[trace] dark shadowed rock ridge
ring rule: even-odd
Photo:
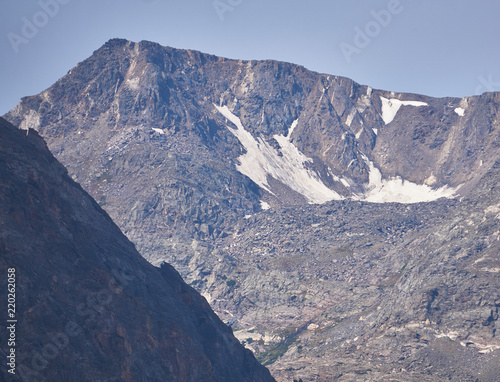
[[[342,77],[311,72],[300,66],[282,62],[231,60],[193,51],[169,48],[145,41],[138,43],[115,39],[107,43],[46,91],[25,99],[5,117],[24,129],[32,127],[41,133],[57,158],[107,212],[150,262],[159,266],[166,259],[204,296],[222,319],[231,325],[236,336],[266,364],[279,381],[384,380],[405,381],[492,381],[500,372],[498,335],[500,198],[498,187],[500,93],[460,98],[438,98],[373,89]]]
[[[156,269],[144,260],[107,215],[89,195],[67,175],[67,171],[50,153],[44,142],[34,130],[22,131],[0,118],[0,271],[6,275],[9,268],[14,268],[17,276],[16,307],[17,328],[16,337],[17,376],[13,378],[2,364],[0,380],[44,381],[274,381],[268,371],[255,360],[254,356],[237,341],[228,327],[224,325],[212,311],[204,298],[184,283],[178,273],[167,263]],[[0,352],[5,363],[7,341],[2,341]],[[2,300],[6,301],[6,291],[2,290]]]

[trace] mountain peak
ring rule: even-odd
[[[193,51],[168,48],[149,42],[134,43],[119,41],[97,52],[40,95],[25,99],[5,117],[22,128],[35,127],[70,174],[101,204],[149,262],[158,265],[167,260],[206,297],[216,312],[233,327],[238,337],[282,378],[327,375],[330,381],[340,375],[362,375],[372,369],[382,380],[398,363],[399,380],[421,380],[422,366],[436,354],[442,360],[443,379],[459,374],[463,380],[473,378],[458,359],[477,359],[500,346],[494,337],[497,307],[493,291],[498,285],[496,225],[497,195],[490,201],[478,196],[493,180],[488,174],[500,158],[499,93],[460,98],[439,98],[374,89],[339,76],[311,72],[298,65],[274,61],[248,61],[225,59]],[[377,359],[362,370],[354,366],[366,359]],[[467,317],[475,317],[472,331],[465,331]],[[454,340],[452,348],[446,350],[443,336]],[[487,301],[487,308],[473,307],[473,301]],[[319,357],[320,363],[304,361]]]

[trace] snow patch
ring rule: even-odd
[[[367,187],[368,191],[365,194],[362,200],[374,203],[388,203],[393,202],[410,204],[411,203],[429,202],[437,200],[441,198],[453,198],[459,187],[455,188],[444,186],[438,189],[434,189],[427,185],[420,185],[403,179],[398,177],[387,179],[382,179],[382,175],[379,169],[364,155],[363,158],[369,167],[369,183]]]
[[[372,129],[375,135],[378,135],[378,129],[376,128],[374,128]]]
[[[361,134],[362,134],[364,129],[362,128],[356,133],[355,137],[357,137],[355,138],[359,140],[360,136],[361,138]]]
[[[272,194],[268,181],[269,175],[304,196],[312,204],[321,204],[331,200],[344,200],[342,196],[330,189],[322,182],[317,173],[306,166],[313,161],[297,149],[289,139],[298,122],[294,121],[286,137],[280,134],[273,136],[280,148],[276,149],[260,137],[254,138],[251,133],[245,130],[240,119],[236,116],[225,106],[221,107],[214,105],[218,112],[230,121],[235,127],[226,126],[231,133],[236,136],[246,151],[238,160],[237,170],[251,179],[259,186]],[[383,180],[380,170],[364,155],[363,158],[369,167],[369,182],[365,187],[366,191],[364,195],[352,195],[353,200],[360,200],[375,203],[411,203],[430,202],[442,198],[453,198],[460,186],[456,188],[445,186],[435,189],[430,186],[435,182],[433,178],[426,179],[426,184],[417,184],[398,177]],[[350,187],[351,183],[332,174],[335,181],[339,181],[346,187]],[[265,210],[270,208],[268,203],[261,201],[261,209]],[[405,103],[401,102],[400,106]]]
[[[319,102],[320,104],[324,96],[326,90],[327,89],[323,88],[321,96],[319,100]]]
[[[382,102],[382,118],[386,125],[393,121],[395,117],[401,106],[416,106],[414,107],[428,106],[428,104],[424,102],[414,101],[401,101],[397,99],[393,98],[389,99],[382,97],[380,97]]]
[[[163,135],[165,134],[163,130],[158,128],[153,128],[151,129],[155,131],[155,132],[160,134]]]
[[[354,108],[353,108],[348,116],[346,120],[346,125],[350,127],[355,116],[356,116],[357,110]]]
[[[331,200],[342,200],[341,196],[326,186],[315,172],[307,168],[306,164],[313,161],[300,152],[290,141],[290,136],[274,135],[274,139],[278,142],[281,154],[259,136],[256,140],[249,132],[244,129],[240,119],[236,116],[225,106],[221,107],[214,105],[217,110],[233,124],[236,128],[227,127],[232,134],[236,136],[247,152],[238,158],[241,164],[237,165],[237,170],[251,179],[262,188],[273,194],[267,180],[269,175],[301,194],[312,204],[322,204]]]
[[[463,117],[465,113],[465,109],[464,109],[460,107],[459,107],[454,110],[456,114],[457,114],[461,117]]]
[[[288,132],[287,137],[288,138],[290,139],[292,134],[294,130],[298,124],[298,119],[296,120],[294,120]]]
[[[350,183],[344,178],[341,178],[340,181],[344,186],[344,187],[349,188],[351,187]]]
[[[271,208],[269,204],[266,202],[261,200],[260,203],[262,211],[263,210],[269,210]]]
[[[135,77],[130,79],[130,78],[125,81],[126,86],[130,88],[131,89],[135,90],[139,89],[139,77]]]

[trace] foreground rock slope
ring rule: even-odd
[[[16,276],[16,376],[9,375],[4,364],[1,369],[1,380],[44,381],[274,381],[268,371],[256,361],[250,351],[245,349],[212,311],[204,298],[183,282],[178,273],[167,263],[156,269],[144,260],[97,203],[68,176],[66,170],[49,152],[44,142],[35,131],[23,132],[0,118],[0,271],[6,276],[8,269],[14,268]],[[5,361],[7,354],[7,341],[1,341],[0,353]],[[4,289],[1,293],[3,302],[8,300]]]
[[[194,51],[173,49],[144,41],[139,43],[112,39],[46,91],[24,99],[5,117],[24,129],[33,127],[46,139],[53,154],[112,217],[146,259],[157,266],[167,259],[193,287],[203,294],[220,317],[233,328],[235,335],[267,365],[278,380],[328,381],[375,380],[390,378],[395,381],[490,380],[499,374],[498,314],[500,261],[498,251],[500,201],[498,183],[500,93],[486,93],[478,97],[438,98],[373,89],[338,76],[314,73],[296,65],[281,62],[229,60]]]

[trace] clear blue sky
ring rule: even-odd
[[[14,107],[21,97],[36,94],[48,87],[112,37],[119,37],[135,41],[148,40],[179,48],[194,49],[226,57],[246,59],[276,59],[300,64],[312,70],[349,77],[360,83],[383,89],[419,93],[435,96],[464,96],[500,89],[500,1],[494,0],[291,0],[3,0],[0,18],[0,115]]]

